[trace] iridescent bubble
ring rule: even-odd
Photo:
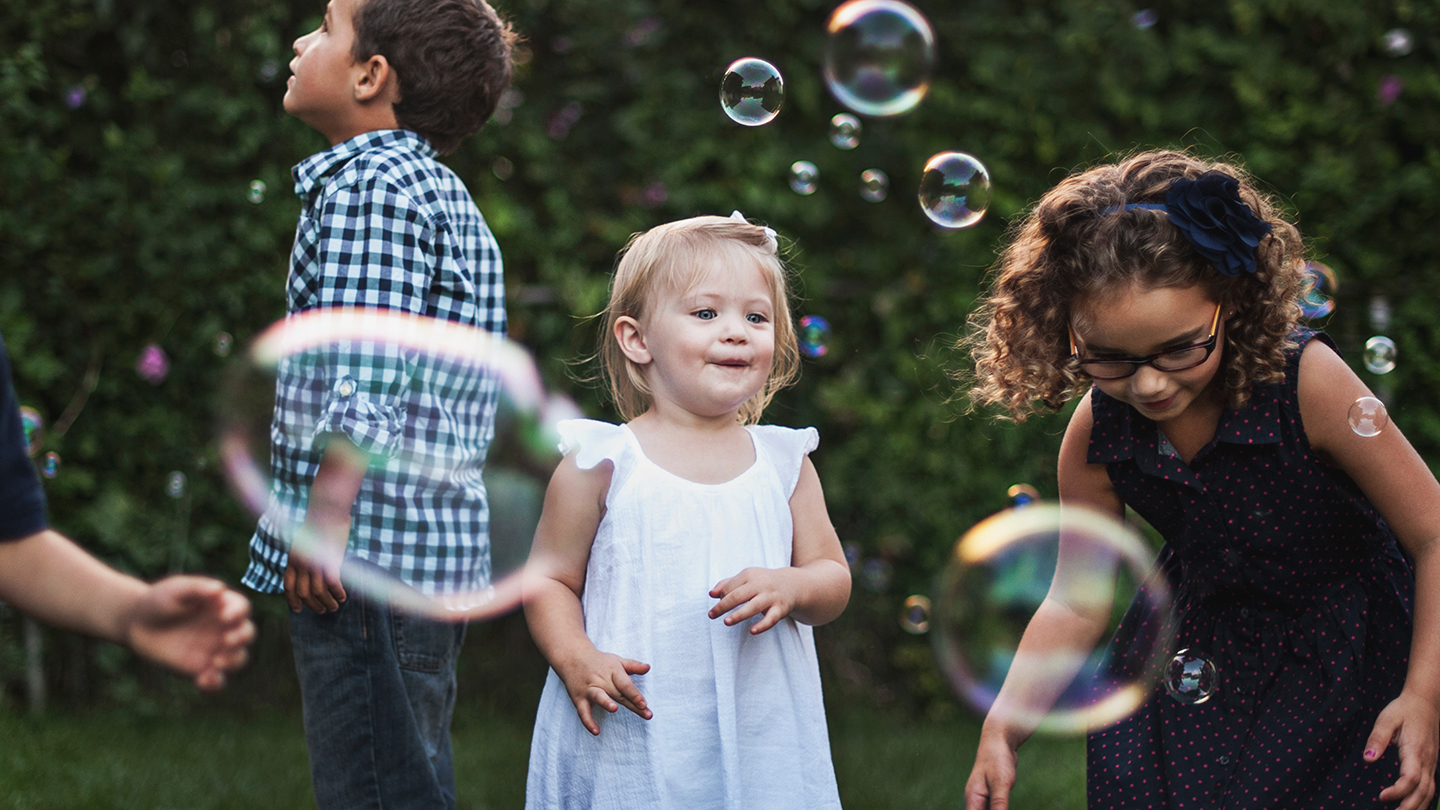
[[[275,80],[278,76],[280,72],[281,66],[278,60],[270,59],[266,59],[261,62],[256,71],[259,81],[267,84]]]
[[[1338,288],[1338,280],[1333,270],[1323,263],[1309,261],[1304,264],[1300,304],[1302,316],[1308,319],[1314,319],[1326,316],[1334,310],[1334,302],[1331,297]]]
[[[385,310],[319,309],[291,316],[267,329],[229,365],[219,407],[217,446],[227,479],[240,501],[258,517],[264,532],[291,545],[292,552],[315,558],[324,551],[304,525],[306,491],[276,474],[269,459],[317,459],[326,424],[338,414],[374,422],[369,438],[352,464],[380,480],[403,481],[407,498],[451,498],[461,510],[478,509],[488,501],[489,532],[466,547],[471,575],[454,584],[412,586],[402,579],[399,564],[346,566],[347,588],[423,615],[455,620],[493,618],[518,606],[522,568],[528,558],[549,473],[559,461],[560,421],[581,415],[568,398],[547,391],[532,356],[520,345],[471,326]],[[439,433],[406,428],[416,420],[448,425]]]
[[[261,204],[264,200],[267,187],[263,180],[256,179],[250,182],[247,192],[247,199],[253,204]]]
[[[176,470],[170,473],[167,478],[166,491],[167,496],[173,499],[180,499],[184,497],[187,491],[188,485],[187,476],[181,471]]]
[[[1158,21],[1158,14],[1155,10],[1146,8],[1135,12],[1131,18],[1132,25],[1139,30],[1147,30],[1154,26]]]
[[[1021,483],[1011,486],[1007,492],[1007,496],[1010,500],[1012,507],[1020,507],[1029,505],[1040,500],[1040,496],[1037,489],[1028,484]]]
[[[217,333],[214,340],[212,349],[215,355],[222,357],[227,357],[230,353],[233,347],[233,337],[227,332],[222,331]]]
[[[170,361],[167,354],[157,344],[147,344],[136,358],[135,371],[140,377],[153,385],[157,385],[163,381],[168,374],[170,367]]]
[[[731,63],[723,76],[720,91],[721,108],[734,121],[746,126],[758,126],[768,123],[778,115],[783,99],[783,80],[778,70],[768,62],[757,58],[743,58]]]
[[[67,91],[65,97],[65,103],[68,109],[75,110],[82,106],[86,101],[88,94],[86,89],[83,85],[77,84],[70,87]]]
[[[1021,509],[1008,509],[979,523],[960,539],[941,577],[931,618],[936,632],[932,633],[939,664],[963,702],[980,714],[998,712],[1017,724],[1053,734],[1080,734],[1121,721],[1142,705],[1169,658],[1173,636],[1169,591],[1164,577],[1153,565],[1155,555],[1133,529],[1107,515],[1079,507],[1037,503]],[[1033,636],[1022,651],[1020,641],[1041,603],[1106,622],[1107,631],[1097,643],[1069,635]],[[1111,637],[1128,609],[1135,633],[1111,645]],[[1009,680],[1011,700],[997,706],[996,698]],[[1039,695],[1059,696],[1052,701]]]
[[[900,620],[901,627],[905,632],[918,635],[928,632],[930,626],[931,600],[923,595],[912,595],[906,599],[903,605]]]
[[[804,196],[812,195],[817,189],[818,169],[812,162],[800,160],[792,163],[789,172],[789,183],[792,190],[797,194]]]
[[[1379,435],[1389,423],[1388,413],[1382,401],[1372,396],[1365,396],[1359,398],[1350,406],[1347,417],[1353,432],[1362,437],[1369,438]]]
[[[21,406],[19,410],[27,455],[33,457],[42,445],[45,431],[43,418],[37,410],[28,406]]]
[[[1385,33],[1382,39],[1382,46],[1386,54],[1392,57],[1402,57],[1408,55],[1413,50],[1414,42],[1409,30],[1401,28],[1396,28]]]
[[[893,567],[887,560],[876,558],[869,558],[862,562],[860,570],[860,579],[863,586],[869,591],[875,593],[881,593],[888,589],[893,573]]]
[[[1395,343],[1390,338],[1383,336],[1373,336],[1366,341],[1362,357],[1364,365],[1369,372],[1379,375],[1391,373],[1396,367],[1397,349]]]
[[[53,451],[46,453],[43,457],[40,467],[41,474],[48,479],[52,479],[56,477],[61,463],[61,456],[57,453]]]
[[[798,322],[797,337],[801,353],[807,357],[816,358],[825,356],[828,352],[828,344],[831,333],[831,327],[827,319],[822,316],[814,315],[805,315]]]
[[[882,117],[906,113],[919,104],[928,91],[935,60],[935,37],[929,22],[916,8],[899,0],[849,0],[833,12],[828,22],[823,74],[830,92],[845,107],[863,115]]]
[[[860,121],[856,116],[846,113],[841,113],[832,117],[829,132],[829,138],[832,144],[841,150],[850,150],[857,147],[863,127]]]
[[[987,210],[991,195],[990,179],[986,168],[973,156],[960,152],[943,152],[935,155],[928,161],[922,173],[919,189],[919,199],[922,209],[930,220],[943,227],[955,229],[967,227],[979,222]]]
[[[514,165],[512,161],[504,156],[500,156],[493,160],[491,169],[494,176],[501,181],[505,181],[511,178],[514,173]]]
[[[1166,667],[1163,683],[1168,694],[1178,703],[1189,705],[1203,704],[1213,696],[1219,685],[1219,678],[1217,670],[1212,661],[1202,654],[1186,649],[1179,650]]]
[[[889,179],[885,172],[878,169],[869,169],[862,172],[860,178],[861,182],[860,193],[862,198],[873,203],[885,200],[888,195]]]

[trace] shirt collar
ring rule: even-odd
[[[1091,399],[1093,423],[1087,457],[1088,463],[1107,463],[1139,458],[1158,444],[1155,422],[1141,416],[1130,406],[1106,394],[1097,387],[1092,389]],[[1222,411],[1215,435],[1215,441],[1241,445],[1280,443],[1282,417],[1280,409],[1280,387],[1275,384],[1257,384],[1252,387],[1252,395],[1244,407],[1237,409],[1227,407]]]
[[[309,198],[323,186],[324,182],[358,154],[369,150],[392,146],[415,151],[432,158],[438,157],[438,153],[425,138],[412,131],[400,129],[389,129],[365,132],[304,159],[292,169],[296,194],[303,200]]]

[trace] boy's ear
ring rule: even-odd
[[[355,101],[362,103],[388,98],[392,103],[398,100],[398,81],[393,70],[384,55],[376,54],[357,66],[360,70],[356,77],[353,89]]]
[[[629,316],[619,316],[614,326],[614,336],[624,355],[633,362],[639,365],[645,365],[651,362],[653,358],[646,345],[637,320]]]

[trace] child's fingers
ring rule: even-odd
[[[1396,810],[1418,810],[1429,798],[1428,794],[1432,788],[1427,788],[1424,784],[1424,770],[1413,746],[1402,743],[1399,747],[1401,766],[1399,777],[1395,783],[1381,792],[1379,799],[1386,802],[1405,799]]]
[[[752,600],[758,593],[758,589],[748,584],[743,584],[730,591],[711,608],[708,614],[711,619],[720,617],[739,606]]]
[[[755,616],[767,610],[774,604],[773,599],[757,596],[734,610],[724,617],[724,623],[728,626],[734,626]]]
[[[749,631],[753,635],[757,635],[770,629],[776,625],[786,614],[784,610],[778,605],[772,605],[765,612],[763,618],[752,626]]]
[[[1382,711],[1367,741],[1363,756],[1366,762],[1375,762],[1382,756],[1394,738],[1401,722],[1388,711]]]
[[[737,577],[730,577],[721,580],[709,591],[709,595],[713,598],[719,598],[725,595],[733,580],[737,579]]]
[[[633,659],[621,659],[622,666],[625,672],[630,675],[645,674],[650,670],[650,665]]]
[[[582,725],[594,736],[599,736],[599,726],[593,718],[590,708],[590,702],[587,697],[583,696],[572,700]]]
[[[638,688],[630,678],[623,673],[618,673],[613,682],[616,692],[612,696],[631,711],[645,719],[651,719],[652,715],[648,708],[645,700]]]
[[[296,592],[296,572],[293,566],[287,565],[283,577],[283,588],[288,606],[292,612],[298,613],[302,608],[302,603]]]

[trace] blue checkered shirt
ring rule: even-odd
[[[383,340],[335,341],[282,360],[278,366],[275,414],[271,429],[271,495],[249,547],[251,561],[243,583],[261,592],[281,592],[288,549],[300,524],[327,438],[342,435],[372,459],[354,505],[347,555],[363,559],[429,595],[483,588],[490,580],[488,506],[481,471],[494,428],[497,398],[493,376]],[[421,136],[403,129],[367,132],[306,159],[294,168],[295,189],[303,204],[291,257],[287,294],[287,321],[314,309],[374,308],[449,321],[503,335],[506,325],[500,252],[482,216],[459,177],[435,159],[437,153]]]

